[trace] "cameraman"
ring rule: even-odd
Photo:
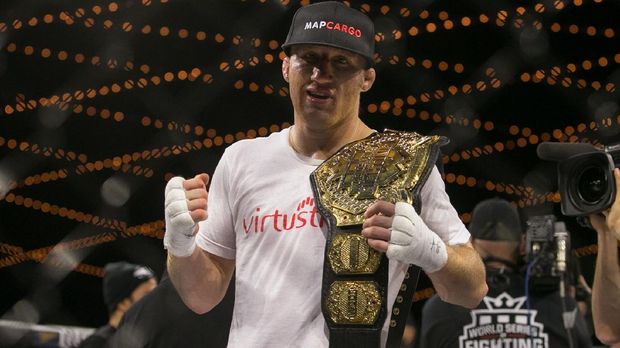
[[[521,266],[524,247],[524,238],[518,213],[506,200],[495,198],[480,202],[474,209],[469,227],[473,244],[485,263],[487,275],[488,294],[476,309],[470,310],[443,302],[435,295],[425,303],[422,313],[421,328],[421,347],[522,347],[592,347],[583,316],[577,311],[574,299],[561,297],[558,290],[530,293],[528,298],[526,291],[526,280]],[[568,331],[563,325],[563,300],[569,315],[575,322]]]
[[[616,186],[616,197],[610,210],[605,214],[590,214],[590,223],[598,233],[598,251],[592,291],[592,309],[595,334],[601,342],[612,347],[620,347],[620,268],[618,258],[618,240],[620,240],[620,170],[616,167],[613,172]]]

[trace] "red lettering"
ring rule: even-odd
[[[313,227],[323,227],[326,222],[318,212],[314,205],[314,201],[312,197],[308,197],[298,202],[296,211],[290,214],[282,213],[279,209],[275,209],[272,214],[260,214],[260,208],[256,208],[254,214],[247,218],[243,218],[242,225],[245,233],[247,234],[253,231],[256,233],[260,232],[271,231],[279,232],[286,231],[291,231],[295,229],[301,229],[309,225]],[[268,220],[273,218],[273,222]]]
[[[318,22],[308,22],[305,29],[313,29],[315,28],[320,29],[324,27],[330,30],[337,30],[359,38],[362,34],[361,30],[356,28],[352,26],[349,26],[343,23],[339,23],[331,21],[322,21]]]
[[[310,218],[310,222],[311,226],[316,227],[321,227],[324,225],[325,221],[321,215],[316,213],[318,212],[317,211],[316,207],[312,209]],[[318,224],[315,224],[315,223],[318,216]]]
[[[295,221],[296,215],[297,214],[293,213],[290,219],[290,224],[288,227],[287,224],[288,214],[283,214],[283,229],[288,231],[292,230],[295,226]]]
[[[307,222],[306,218],[301,215],[305,215],[304,216],[308,213],[306,211],[302,211],[297,214],[297,221],[301,223],[295,226],[296,228],[300,228],[305,226]]]
[[[246,234],[249,233],[250,228],[252,227],[252,223],[254,219],[250,218],[250,225],[248,226],[246,225],[246,221],[244,217],[243,222],[243,227]]]
[[[261,221],[261,225],[260,232],[264,232],[265,223],[266,219],[269,219],[267,218],[274,216],[267,214],[269,215],[264,215]]]
[[[259,218],[258,214],[255,216],[252,215],[250,218],[250,222],[249,226],[248,226],[244,217],[243,221],[243,225],[245,233],[249,233],[253,225],[254,227],[254,231],[255,233],[258,232],[258,218]],[[256,208],[255,212],[256,211],[258,213],[260,212],[260,208]]]
[[[279,232],[282,230],[278,228],[278,217],[281,216],[282,216],[277,209],[276,209],[273,215],[274,219],[274,223],[273,224],[275,230]]]

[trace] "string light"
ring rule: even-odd
[[[422,92],[417,97],[411,96],[405,97],[410,105],[414,105],[418,103],[427,103],[433,100],[441,100],[450,95],[455,95],[460,93],[468,95],[475,91],[479,92],[483,92],[489,87],[496,89],[501,88],[502,83],[498,78],[493,78],[490,82],[479,80],[472,85],[470,84],[465,84],[459,88],[455,86],[449,87],[446,94],[446,91],[440,89],[430,92]],[[367,105],[366,109],[371,115],[378,111],[382,113],[386,113],[389,107],[389,101],[383,101],[378,104],[384,106],[377,106],[374,102]]]
[[[13,188],[33,185],[107,169],[111,169],[148,177],[155,176],[152,169],[132,164],[132,162],[180,155],[213,147],[226,146],[242,139],[263,136],[287,127],[288,123],[267,125],[258,128],[218,135],[216,130],[190,124],[167,121],[149,116],[141,116],[140,125],[171,131],[197,138],[181,144],[173,144],[159,148],[124,154],[90,162],[86,155],[0,137],[0,146],[75,163],[76,167],[51,171],[30,176],[19,182],[10,183]],[[145,77],[114,82],[107,85],[66,92],[36,99],[18,95],[15,104],[5,105],[1,111],[6,115],[52,106],[75,113],[120,123],[127,121],[128,112],[76,103],[88,99],[122,93],[130,90],[180,81],[215,83],[214,75],[204,72],[204,68],[183,69],[150,76],[151,66],[111,57],[89,56],[57,49],[10,43],[5,46],[7,52],[69,63],[86,64],[112,70],[141,71]],[[249,57],[238,57],[222,62],[214,69],[224,73],[233,73],[263,64],[272,64],[283,58],[278,41],[248,36],[234,35],[228,37],[221,33],[209,33],[164,25],[140,24],[100,17],[106,13],[115,13],[121,10],[117,1],[74,10],[0,22],[0,32],[15,31],[56,22],[128,33],[138,33],[172,39],[205,41],[210,40],[218,44],[230,43],[234,46],[248,45],[249,47],[275,51]],[[446,11],[431,13],[426,10],[418,12],[408,8],[384,5],[374,8],[367,4],[360,5],[364,12],[376,11],[384,15],[394,14],[415,21],[412,25],[378,35],[379,41],[402,40],[404,35],[416,36],[480,24],[488,24],[502,27],[511,24],[519,28],[530,25],[539,30],[543,27],[541,21],[527,22],[522,19],[527,14],[539,15],[565,9],[571,3],[557,0],[550,3],[537,3],[527,9],[520,7],[513,10],[499,10],[495,13],[481,13],[460,17],[452,16]],[[498,130],[493,122],[453,115],[445,115],[412,107],[460,94],[468,95],[500,88],[505,82],[487,73],[488,79],[421,93],[367,104],[368,113],[389,114],[439,123],[454,124],[486,131]],[[618,125],[619,117],[554,130],[550,133],[534,134],[529,129],[511,125],[508,132],[517,138],[444,156],[444,163],[454,162],[537,144],[540,140],[552,139],[563,141],[589,140],[579,135]],[[126,228],[121,221],[102,218],[10,193],[3,198],[25,208],[38,210],[72,220],[83,221],[120,232],[122,236],[147,235],[154,238],[163,238],[163,220]],[[612,61],[611,57],[600,57],[569,65],[520,73],[523,82],[557,84],[563,87],[588,88],[615,93],[615,84],[575,78],[569,75],[580,69],[586,71],[599,67],[608,67]],[[447,183],[522,196],[517,202],[517,206],[526,206],[544,201],[558,202],[559,198],[556,193],[534,195],[531,188],[489,181],[459,174],[451,173],[446,178]],[[450,63],[440,59],[434,61],[427,58],[392,55],[386,56],[377,55],[377,61],[409,68],[420,67],[429,70],[460,73],[473,70],[460,63]],[[234,89],[285,97],[289,95],[288,87],[271,83],[237,79],[233,84]],[[614,29],[582,25],[552,23],[550,31],[614,38]],[[0,251],[20,255],[28,255],[28,259],[40,261],[46,257],[51,249],[38,249],[25,252],[19,247],[0,244]],[[105,233],[98,239],[76,242],[67,248],[77,248],[98,245],[115,239],[115,233]],[[98,275],[101,269],[81,263],[75,269],[86,274]],[[416,292],[417,299],[431,295],[433,290],[429,288]],[[157,1],[141,0],[143,6],[152,6]],[[573,4],[578,7],[583,4],[583,0],[574,0]],[[619,64],[620,57],[617,53],[612,60]],[[287,7],[290,1],[280,0]],[[463,219],[470,217],[465,212]],[[167,180],[171,172],[164,175]],[[0,267],[5,267],[1,259]]]
[[[214,81],[213,75],[207,72],[203,73],[201,68],[195,67],[191,69],[189,75],[186,70],[181,70],[174,72],[166,72],[161,75],[154,75],[147,79],[143,77],[135,80],[127,80],[120,82],[113,82],[109,86],[105,85],[97,88],[86,88],[85,92],[81,90],[66,92],[61,95],[54,95],[47,97],[42,97],[38,100],[32,99],[27,102],[28,109],[32,110],[40,106],[47,106],[50,104],[56,104],[60,102],[59,106],[61,110],[68,110],[71,105],[67,104],[74,99],[81,100],[84,96],[89,99],[93,99],[99,95],[105,96],[111,91],[115,93],[119,93],[124,90],[130,90],[134,88],[147,88],[149,84],[158,85],[163,81],[170,83],[176,79],[185,80],[192,82],[197,81],[201,81],[207,84],[212,84]],[[235,59],[232,65],[228,62],[221,62],[219,68],[222,72],[227,72],[231,70],[231,66],[237,69],[243,69],[246,64],[239,59]],[[4,105],[3,110],[5,115],[10,115],[16,112],[24,112],[26,108],[19,105]],[[259,57],[254,56],[247,59],[249,66],[255,67],[260,61]],[[257,92],[260,88],[257,83],[250,82],[250,91]],[[279,89],[279,96],[288,96],[288,89],[285,87]],[[273,62],[273,57],[270,55],[265,55],[263,61],[269,64]],[[267,94],[273,94],[274,88],[267,86],[262,90]],[[146,73],[151,69],[148,65],[141,65],[140,70]],[[124,118],[118,114],[114,119],[116,120]],[[132,68],[134,63],[129,63]],[[101,116],[107,116],[106,112]],[[237,83],[234,88],[238,88]]]
[[[615,120],[611,117],[603,118],[598,122],[594,121],[589,125],[581,124],[575,127],[566,125],[565,129],[555,129],[550,133],[533,134],[529,128],[522,129],[522,137],[517,138],[517,140],[508,140],[504,142],[497,142],[492,145],[486,145],[482,147],[477,146],[472,149],[466,149],[450,155],[444,155],[442,158],[444,164],[477,158],[485,155],[489,155],[506,150],[513,150],[516,148],[522,148],[528,145],[536,145],[541,141],[548,141],[552,138],[558,141],[565,142],[584,142],[598,145],[599,141],[582,136],[576,134],[595,132],[604,129],[620,125],[620,115],[616,115]],[[513,125],[508,127],[508,130],[511,135],[517,135],[519,132],[519,126]],[[492,122],[488,121],[484,128],[485,131],[493,130],[494,126]]]
[[[106,169],[110,169],[148,178],[154,176],[154,171],[150,168],[137,165],[131,165],[131,162],[155,159],[162,157],[167,157],[199,150],[203,147],[208,148],[232,144],[233,142],[247,138],[254,138],[258,135],[263,136],[290,127],[290,123],[285,122],[280,125],[272,124],[268,128],[250,129],[244,132],[238,131],[234,134],[227,134],[223,136],[217,136],[215,129],[209,129],[203,141],[197,140],[179,145],[166,146],[159,148],[126,154],[89,163],[84,155],[79,157],[83,164],[79,164],[73,169],[66,168],[40,174],[29,176],[22,180],[10,183],[9,192],[19,187],[36,185],[43,182],[65,179],[71,175],[81,175]],[[10,139],[6,141],[0,136],[0,146],[6,145],[12,149],[17,148],[17,141]],[[204,131],[201,127],[195,127],[193,132],[197,135],[202,135]],[[169,128],[180,127],[176,122],[169,122]],[[63,150],[57,151],[56,157],[66,154]],[[191,128],[186,124],[182,126],[185,131]],[[52,150],[47,150],[44,154],[52,155]],[[68,155],[68,159],[75,159],[76,155]],[[7,195],[4,199],[13,199]]]
[[[29,152],[47,157],[52,157],[70,162],[74,162],[78,161],[84,164],[87,160],[87,155],[82,153],[78,154],[72,151],[65,150],[61,148],[55,148],[48,146],[41,146],[35,143],[31,144],[26,141],[20,141],[11,138],[7,139],[0,137],[0,147],[5,146],[10,149],[15,149],[22,152]]]

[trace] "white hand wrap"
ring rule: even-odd
[[[191,256],[195,248],[195,237],[194,233],[195,224],[189,212],[186,195],[183,186],[184,178],[180,177],[173,177],[167,184],[165,190],[165,221],[166,229],[164,237],[164,247],[173,255],[177,257],[186,257]]]
[[[410,204],[403,202],[398,202],[395,206],[395,213],[392,225],[391,237],[386,254],[388,258],[400,261],[404,263],[419,265],[425,272],[430,273],[440,270],[447,262],[448,257],[446,247],[440,237],[429,229],[421,218]]]

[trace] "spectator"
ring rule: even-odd
[[[106,325],[99,328],[90,336],[80,343],[80,348],[89,348],[104,347],[108,339],[116,330],[124,314],[131,306],[156,287],[157,283],[156,279],[152,270],[144,266],[122,262],[107,263],[104,270],[103,287],[103,293],[104,301],[109,313],[109,319]]]
[[[480,305],[475,310],[469,310],[443,302],[440,298],[434,296],[425,303],[422,313],[421,332],[421,347],[552,347],[590,347],[591,343],[585,321],[573,298],[560,296],[559,288],[545,292],[530,293],[529,302],[525,292],[526,281],[521,263],[523,240],[521,223],[517,210],[504,200],[495,198],[480,202],[474,209],[469,227],[472,237],[474,247],[482,257],[486,267],[489,292]],[[563,324],[564,320],[568,321],[565,328]]]
[[[185,306],[165,272],[160,282],[156,288],[131,307],[124,315],[116,331],[108,341],[107,348],[132,348],[136,347],[147,348],[194,347],[225,348],[227,342],[230,325],[234,295],[234,285],[230,287],[222,302],[211,311],[201,315],[195,313]]]

